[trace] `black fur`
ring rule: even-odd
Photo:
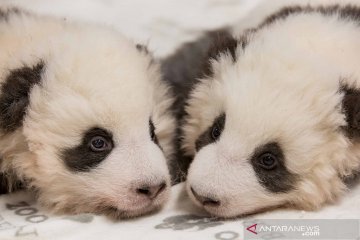
[[[193,156],[186,156],[181,148],[181,138],[182,134],[181,127],[186,116],[185,109],[186,101],[189,97],[190,93],[201,78],[206,76],[210,77],[212,73],[210,61],[212,59],[217,59],[221,53],[229,53],[235,61],[235,52],[238,42],[231,36],[227,30],[222,29],[215,31],[209,32],[205,34],[200,38],[195,41],[185,44],[172,55],[161,62],[161,71],[166,82],[170,84],[176,97],[173,107],[178,124],[177,132],[176,149],[177,154],[174,166],[171,166],[171,172],[175,183],[185,180],[185,177]],[[245,43],[240,42],[241,45],[245,45]]]
[[[295,6],[285,7],[273,14],[266,18],[263,22],[258,28],[258,29],[271,24],[277,21],[286,19],[288,17],[296,14],[309,13],[319,13],[328,16],[338,15],[340,19],[351,21],[360,22],[360,8],[356,6],[352,5],[338,6],[340,5],[323,6],[313,7],[306,5],[308,6]]]
[[[22,182],[16,179],[15,174],[10,174],[10,172],[4,173],[0,172],[0,195],[3,194],[10,193],[8,192],[13,192],[17,190],[23,189],[25,186],[26,185]]]
[[[1,87],[0,106],[0,129],[5,132],[11,132],[22,126],[22,122],[25,116],[27,108],[29,104],[29,98],[31,89],[35,84],[39,84],[41,81],[41,75],[43,71],[44,67],[43,61],[41,61],[32,67],[25,66],[21,68],[17,69],[11,70],[9,74]]]
[[[61,153],[61,157],[64,161],[65,164],[70,170],[75,171],[86,172],[97,166],[99,164],[109,155],[114,145],[111,133],[104,129],[95,127],[88,130],[84,135],[82,141],[79,145],[72,148],[64,149]],[[90,143],[91,139],[96,136],[100,136],[106,139],[111,145],[111,149],[105,151],[95,152],[90,149]]]
[[[273,193],[282,193],[287,192],[295,188],[295,182],[296,184],[298,177],[296,174],[289,172],[285,165],[285,157],[283,151],[280,146],[277,142],[270,142],[255,149],[250,161],[261,185],[265,187],[269,191]],[[277,157],[278,163],[276,168],[271,170],[267,170],[261,167],[259,163],[258,158],[265,153],[270,153]]]
[[[220,132],[222,132],[225,126],[226,115],[224,114],[222,114],[216,118],[211,126],[203,133],[200,136],[196,141],[195,143],[196,149],[196,151],[198,151],[205,146],[212,143],[216,141],[216,140],[212,138],[212,131],[215,126],[219,129]]]
[[[218,60],[222,53],[223,54],[229,54],[232,58],[233,62],[237,61],[236,60],[236,50],[239,44],[244,48],[246,45],[246,41],[241,42],[234,38],[229,32],[225,31],[218,31],[213,33],[214,35],[214,39],[208,52],[206,58],[203,62],[202,71],[202,75],[205,76],[211,76],[214,74],[213,71],[211,64],[211,60]]]
[[[184,104],[188,97],[191,91],[199,81],[200,78],[207,76],[211,76],[212,73],[210,61],[212,59],[218,59],[221,53],[229,53],[235,62],[236,48],[239,42],[232,37],[227,30],[219,30],[217,31],[209,32],[202,37],[195,41],[185,44],[172,55],[161,62],[161,71],[165,80],[171,85],[174,90],[174,94],[176,95],[176,101],[174,107],[178,119],[184,115]],[[243,46],[245,46],[245,41],[239,43]]]
[[[161,62],[161,70],[165,81],[170,85],[176,98],[172,108],[177,120],[177,127],[175,144],[176,152],[175,161],[172,162],[170,169],[173,183],[177,183],[185,180],[188,168],[192,160],[192,156],[186,156],[181,147],[181,141],[180,136],[182,136],[181,126],[185,115],[185,102],[194,86],[203,75],[203,65],[207,58],[208,52],[214,39],[214,37],[211,33],[204,36],[196,41],[185,44],[172,55]]]
[[[174,109],[178,110],[176,113],[177,117],[183,116],[183,110],[184,102],[188,97],[195,84],[198,83],[199,79],[205,76],[211,71],[209,62],[210,58],[217,58],[221,49],[225,51],[229,50],[233,56],[235,54],[232,46],[226,47],[225,44],[226,40],[224,38],[229,35],[226,30],[220,30],[218,31],[210,32],[193,42],[185,44],[172,55],[161,62],[161,69],[164,79],[171,84],[177,97]],[[222,47],[214,47],[218,42],[222,42]],[[231,42],[229,39],[227,42]]]
[[[2,174],[0,171],[0,195],[3,194],[8,193],[9,187],[7,176],[6,178],[3,172]]]
[[[346,85],[342,85],[340,89],[340,91],[344,93],[344,96],[342,102],[342,109],[344,114],[345,114],[347,125],[343,128],[345,131],[348,137],[352,139],[359,139],[360,137],[360,90],[355,88],[350,87]]]

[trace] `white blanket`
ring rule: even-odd
[[[139,43],[146,44],[155,56],[164,56],[174,51],[174,49],[182,43],[193,39],[206,29],[213,29],[238,22],[262,0],[171,0],[66,0],[0,0],[0,2],[13,4],[43,14],[64,17],[71,20],[77,20],[109,25]]]
[[[234,239],[238,240],[243,239],[244,231],[244,224],[249,227],[249,223],[258,222],[254,219],[331,219],[335,218],[346,219],[357,219],[360,215],[360,186],[355,187],[340,201],[334,205],[324,207],[320,212],[310,212],[282,209],[238,219],[225,221],[220,219],[208,217],[206,213],[194,206],[190,201],[184,191],[184,183],[172,187],[171,199],[161,211],[149,216],[115,222],[105,217],[88,214],[73,216],[53,216],[40,208],[30,193],[21,192],[0,197],[0,239],[27,239],[98,240],[102,239],[110,240],[114,239],[129,240],[189,240]]]

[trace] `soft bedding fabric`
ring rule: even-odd
[[[146,44],[155,56],[163,56],[171,53],[183,42],[192,40],[205,30],[215,29],[238,22],[260,2],[264,0],[164,0],[69,0],[0,0],[0,3],[10,3],[39,13],[62,17],[71,20],[77,20],[113,26],[117,30],[139,43]]]
[[[142,239],[151,240],[191,240],[242,239],[244,234],[244,226],[258,222],[262,219],[331,219],[335,218],[348,219],[355,219],[360,217],[360,186],[357,186],[335,205],[327,206],[317,212],[311,212],[281,209],[269,212],[227,221],[209,217],[201,210],[195,207],[187,197],[184,191],[184,184],[173,186],[171,199],[161,211],[155,214],[138,218],[115,222],[105,217],[88,214],[83,214],[75,216],[53,216],[39,207],[31,194],[24,192],[17,193],[0,197],[0,239],[34,239],[93,240],[103,239],[110,240],[114,239],[138,240]]]

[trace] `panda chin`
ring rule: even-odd
[[[238,208],[229,206],[219,207],[209,207],[207,206],[203,207],[205,211],[209,213],[212,216],[227,219],[231,219],[242,218],[254,215],[261,214],[266,212],[275,210],[277,209],[286,207],[287,203],[277,203],[279,204],[274,204],[270,206],[259,207],[251,209],[249,209],[241,211],[233,211],[235,210],[239,210]]]
[[[98,213],[106,216],[110,218],[110,219],[117,220],[123,219],[134,218],[140,216],[151,214],[161,209],[161,205],[149,205],[151,206],[144,207],[134,210],[124,210],[116,208],[117,207],[110,206],[103,208],[100,209]]]
[[[156,198],[152,200],[138,201],[133,202],[132,206],[116,206],[116,204],[109,203],[99,204],[88,211],[95,213],[99,215],[104,215],[114,220],[124,219],[137,217],[139,216],[151,214],[161,209],[164,204],[168,198],[167,192],[164,192]],[[92,208],[90,205],[89,208]]]

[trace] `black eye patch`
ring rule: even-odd
[[[104,129],[100,128],[94,127],[85,132],[82,141],[79,145],[69,149],[65,149],[61,152],[61,156],[64,162],[69,169],[75,171],[85,172],[89,171],[93,168],[100,164],[110,153],[113,149],[114,145],[111,133]]]
[[[254,170],[261,185],[265,187],[269,191],[275,193],[280,193],[287,192],[292,189],[293,189],[297,180],[297,175],[291,172],[286,168],[285,163],[285,157],[283,151],[280,146],[277,142],[270,142],[259,147],[255,150],[250,160]]]
[[[223,113],[215,119],[211,127],[210,127],[202,134],[200,136],[196,141],[195,143],[196,151],[198,151],[203,147],[216,141],[219,139],[224,128],[225,124],[226,117],[225,113]]]

